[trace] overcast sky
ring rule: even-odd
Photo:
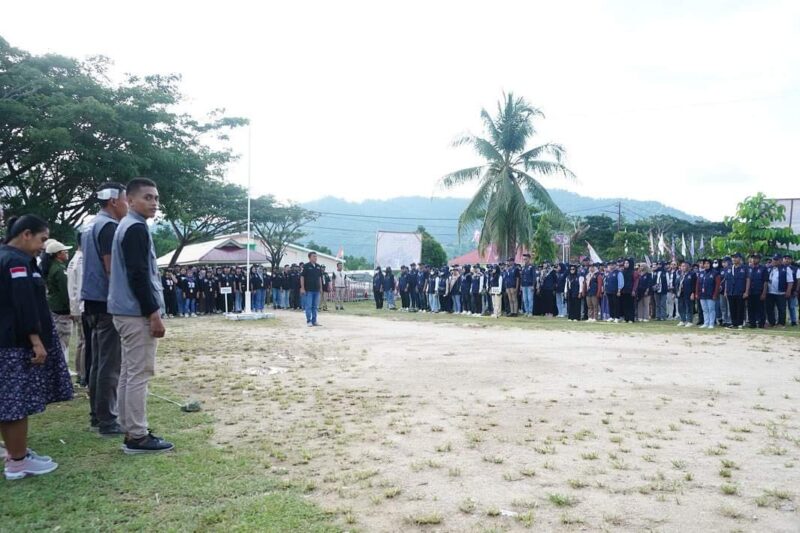
[[[468,148],[451,149],[451,139],[466,129],[480,134],[480,107],[493,111],[502,91],[514,91],[545,112],[536,142],[558,141],[568,150],[568,164],[579,180],[571,183],[555,178],[542,180],[549,187],[562,187],[590,197],[618,196],[659,201],[714,220],[732,213],[737,202],[758,190],[775,197],[799,197],[797,159],[800,143],[800,1],[768,0],[504,2],[440,1],[415,2],[338,1],[257,3],[232,0],[211,2],[145,1],[134,2],[62,1],[3,2],[0,34],[14,46],[36,53],[54,52],[77,57],[101,54],[111,57],[119,73],[181,73],[191,112],[201,115],[217,106],[253,121],[253,191],[305,202],[329,194],[353,200],[409,195],[468,196],[474,186],[450,192],[435,187],[440,175],[478,162]],[[231,168],[231,180],[246,183],[247,134],[232,137],[244,160]]]

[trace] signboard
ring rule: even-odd
[[[384,268],[388,266],[395,270],[399,270],[402,265],[408,266],[412,263],[419,263],[421,259],[422,239],[421,234],[412,232],[403,232],[377,231],[376,244],[375,265]]]
[[[225,295],[232,294],[233,290],[232,287],[221,287],[220,290],[220,294]]]

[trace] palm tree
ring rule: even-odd
[[[533,175],[547,176],[559,174],[574,179],[574,175],[563,163],[565,151],[561,145],[549,143],[527,149],[528,140],[536,133],[533,123],[534,118],[543,117],[543,113],[528,103],[524,98],[504,93],[494,118],[483,108],[480,112],[488,138],[465,134],[454,140],[453,146],[471,145],[486,162],[482,165],[458,170],[442,177],[440,183],[445,189],[478,180],[479,184],[477,191],[459,218],[458,231],[462,235],[477,224],[482,224],[477,248],[482,254],[492,242],[503,257],[514,255],[519,246],[530,246],[535,231],[529,207],[528,199],[538,208],[561,219],[561,213],[547,191]]]

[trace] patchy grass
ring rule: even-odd
[[[300,494],[308,489],[308,483],[275,479],[263,459],[242,448],[227,450],[211,445],[208,439],[212,434],[211,418],[203,413],[185,414],[172,405],[157,401],[148,403],[149,419],[157,433],[175,442],[175,452],[146,457],[126,456],[120,450],[121,439],[104,439],[86,429],[88,403],[81,391],[72,402],[48,406],[46,413],[31,418],[31,447],[44,454],[52,455],[60,467],[51,475],[12,482],[3,481],[0,523],[24,525],[26,530],[116,530],[123,523],[128,530],[183,530],[338,531],[323,512],[307,502]],[[90,494],[86,504],[77,504]]]

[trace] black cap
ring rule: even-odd
[[[737,252],[733,254],[732,255],[733,258],[737,258],[737,257],[741,259],[743,258],[743,255],[739,252]]]

